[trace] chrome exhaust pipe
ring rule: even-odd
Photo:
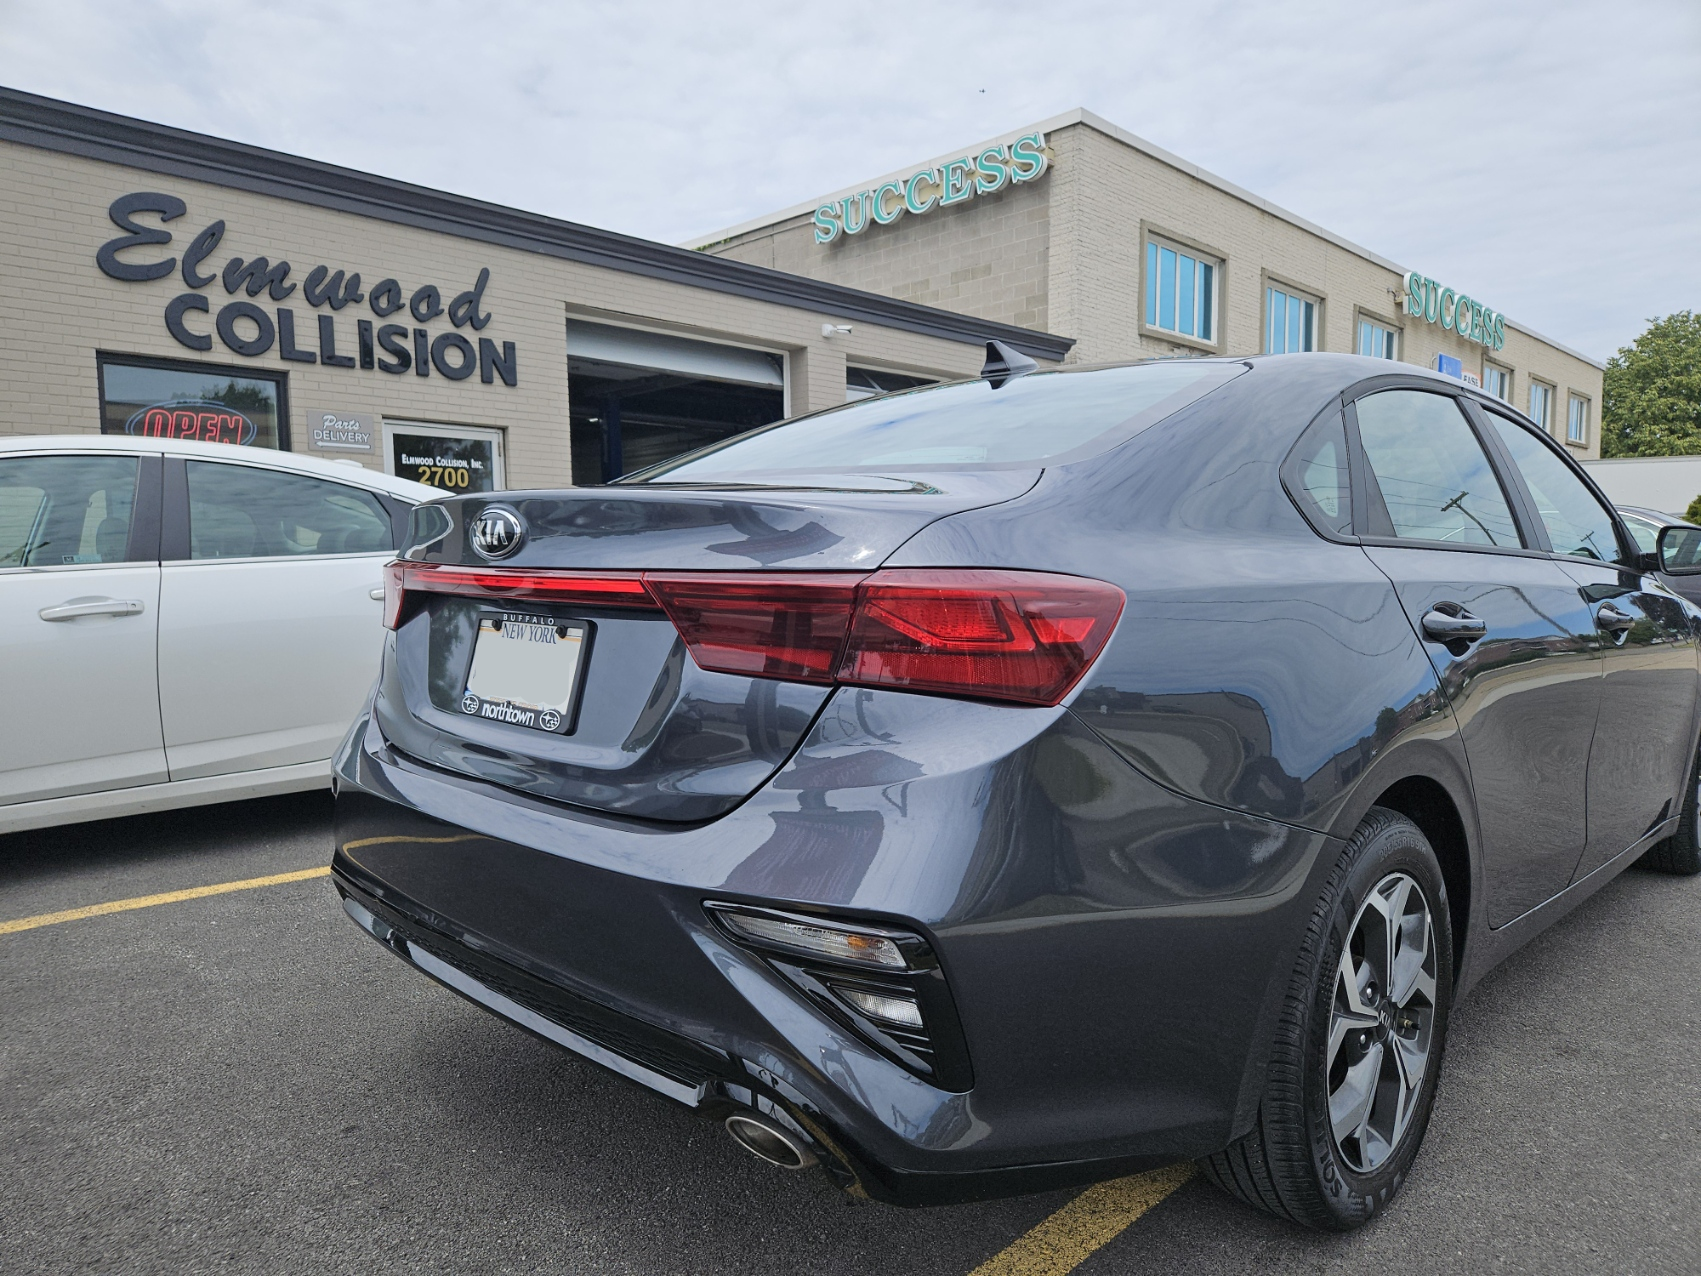
[[[800,1138],[777,1123],[752,1113],[735,1113],[724,1120],[725,1127],[734,1141],[759,1158],[773,1165],[790,1170],[802,1170],[815,1166],[817,1157]]]

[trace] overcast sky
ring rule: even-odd
[[[667,242],[679,242],[1082,105],[1086,108],[1364,246],[1482,299],[1525,325],[1600,359],[1630,341],[1650,317],[1701,306],[1701,4],[1694,0],[1470,0],[1458,3],[1026,3],[712,3],[296,0],[276,5],[128,0],[0,0],[0,83]]]

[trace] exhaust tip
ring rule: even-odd
[[[812,1151],[792,1133],[765,1119],[751,1114],[739,1113],[725,1118],[725,1127],[734,1141],[759,1158],[773,1165],[790,1170],[804,1170],[816,1164],[816,1158]]]

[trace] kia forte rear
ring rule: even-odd
[[[1413,613],[1361,534],[1381,412],[1411,447],[1450,439],[1512,464],[1464,387],[1350,357],[1176,361],[1051,373],[996,347],[981,379],[877,398],[766,428],[602,488],[464,496],[421,509],[388,578],[386,655],[373,701],[339,753],[336,882],[349,915],[397,956],[485,1009],[708,1118],[775,1165],[823,1168],[847,1189],[910,1205],[1046,1188],[1201,1157],[1229,1190],[1303,1223],[1353,1226],[1404,1176],[1426,1123],[1452,996],[1524,931],[1477,924],[1496,903],[1456,704],[1473,644],[1494,645],[1481,588]],[[1649,762],[1626,820],[1646,819],[1604,867],[1676,835],[1695,752],[1692,717],[1665,758]],[[1691,612],[1624,590],[1614,605],[1665,629],[1637,669],[1664,669],[1692,715],[1696,674]],[[1538,502],[1512,498],[1506,528],[1450,487],[1439,520],[1519,538],[1516,572],[1566,551],[1529,544]],[[1558,703],[1553,644],[1534,634],[1519,660],[1548,679],[1502,680],[1499,696],[1528,710]],[[1524,910],[1571,886],[1553,863]],[[1529,892],[1526,863],[1506,879]]]

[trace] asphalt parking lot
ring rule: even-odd
[[[1378,1222],[1350,1238],[1310,1235],[1243,1209],[1194,1177],[1125,1226],[1085,1223],[1073,1192],[920,1212],[848,1201],[819,1177],[772,1170],[736,1147],[715,1127],[488,1016],[415,974],[354,930],[322,876],[0,933],[0,1272],[263,1272],[936,1273],[1307,1272],[1413,1271],[1701,1272],[1701,881],[1631,871],[1489,978],[1456,1012],[1435,1120],[1406,1192]],[[0,837],[0,923],[113,901],[324,866],[331,851],[329,798],[306,795]]]

